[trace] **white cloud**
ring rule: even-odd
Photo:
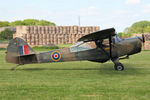
[[[139,4],[141,0],[127,0],[126,3],[128,5],[135,5]]]
[[[150,13],[150,4],[148,4],[144,6],[143,12],[146,13]]]
[[[78,11],[81,16],[94,16],[100,14],[100,12],[101,12],[99,8],[92,6],[89,7],[85,9],[86,8],[82,9],[81,9]]]
[[[113,14],[120,15],[129,14],[131,12],[127,10],[118,10],[113,12],[115,13]]]

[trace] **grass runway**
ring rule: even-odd
[[[18,68],[14,71],[9,70],[13,67],[17,65],[11,64],[5,62],[5,50],[0,50],[0,100],[149,100],[150,98],[150,51],[142,51],[142,53],[131,56],[129,60],[124,60],[120,61],[124,64],[125,70],[123,71],[115,71],[113,67],[113,63],[110,61],[104,64],[85,61],[58,63],[35,64],[25,65]]]

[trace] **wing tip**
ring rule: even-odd
[[[90,33],[84,36],[83,36],[76,41],[80,42],[78,41],[85,41],[83,42],[87,41],[89,41],[85,39],[86,37],[92,34],[98,33],[102,33],[107,31],[108,32],[113,33],[112,36],[116,35],[115,32],[115,28],[113,27],[111,28],[109,28],[97,31]],[[92,42],[92,39],[91,40]]]

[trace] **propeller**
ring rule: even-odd
[[[145,43],[145,37],[143,33],[142,36],[142,42]]]

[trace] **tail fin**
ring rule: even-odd
[[[32,63],[33,59],[32,61],[33,58],[35,62],[35,60],[37,61],[35,52],[32,50],[32,49],[23,39],[19,38],[15,38],[11,40],[7,48],[6,57],[6,61],[10,63],[21,64],[22,64]]]

